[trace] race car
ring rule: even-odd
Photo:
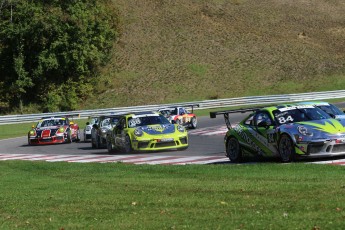
[[[224,116],[228,130],[224,138],[226,156],[233,162],[238,162],[243,160],[243,155],[250,154],[260,156],[275,156],[280,157],[282,162],[288,162],[293,161],[298,158],[327,157],[345,155],[345,120],[338,120],[333,118],[328,114],[319,108],[312,105],[283,105],[261,108],[252,108],[213,112],[210,112],[210,117],[214,118],[218,115],[222,114]],[[243,113],[250,112],[250,114],[237,125],[232,127],[230,122],[229,115],[235,113]]]
[[[194,129],[197,127],[197,118],[195,114],[194,113],[194,107],[199,107],[199,104],[191,104],[187,105],[182,106],[184,107],[178,106],[171,106],[164,108],[159,109],[158,111],[166,117],[170,122]],[[193,110],[190,112],[185,108],[189,107]]]
[[[124,151],[128,153],[135,151],[148,151],[171,150],[183,150],[188,148],[188,133],[184,126],[176,124],[171,124],[166,117],[157,112],[141,112],[124,115],[121,117],[117,125],[107,134],[107,148],[110,153],[116,151]]]
[[[338,119],[345,119],[345,115],[344,111],[342,111],[336,106],[330,103],[321,101],[317,101],[313,102],[300,102],[297,104],[306,105],[313,105],[321,109],[333,117],[333,118]]]
[[[94,148],[105,148],[106,146],[106,140],[107,132],[113,128],[117,123],[120,117],[120,115],[101,115],[103,116],[99,116],[97,122],[92,126],[91,133],[91,147]]]
[[[90,141],[91,139],[91,132],[93,125],[97,123],[99,118],[98,116],[93,116],[89,118],[90,120],[90,122],[86,122],[86,126],[83,133],[84,133],[84,141]]]
[[[42,118],[37,124],[32,126],[32,129],[28,133],[28,145],[42,145],[46,144],[65,143],[70,143],[74,140],[76,142],[80,140],[80,133],[78,124],[74,123],[75,122],[69,120],[68,116],[61,116],[57,117]]]

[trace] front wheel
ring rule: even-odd
[[[294,160],[295,158],[295,151],[293,142],[290,137],[286,134],[283,134],[280,139],[279,144],[279,151],[282,163],[283,162],[290,162]]]
[[[229,158],[231,162],[238,162],[242,161],[242,153],[240,145],[238,141],[235,137],[230,137],[227,143],[226,147],[226,151],[227,155]]]

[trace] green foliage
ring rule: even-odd
[[[13,95],[8,97],[2,97],[2,99],[12,104],[17,104],[18,99],[25,98],[25,103],[34,102],[39,103],[49,101],[49,105],[42,106],[48,111],[63,110],[71,110],[75,109],[80,97],[85,95],[85,88],[90,89],[92,79],[96,77],[100,67],[107,62],[116,37],[117,19],[116,11],[107,0],[96,1],[92,0],[62,1],[51,1],[47,2],[18,0],[14,2],[8,1],[1,10],[0,17],[0,57],[0,70],[4,78],[0,80],[7,90],[0,91],[1,95]],[[70,82],[82,82],[83,90],[79,91],[75,85]]]

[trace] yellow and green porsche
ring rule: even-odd
[[[121,151],[128,153],[135,151],[151,151],[174,150],[183,150],[188,148],[188,134],[186,129],[182,125],[172,124],[162,114],[155,112],[140,112],[138,113],[134,113],[123,115],[119,118],[117,125],[107,134],[107,146],[108,152]]]

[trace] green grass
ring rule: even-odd
[[[345,196],[344,167],[338,166],[301,164],[280,164],[218,165],[163,166],[133,165],[118,163],[101,164],[97,163],[55,163],[16,161],[0,162],[0,195],[0,229],[7,229],[344,229],[345,207]]]
[[[311,5],[303,1],[290,2],[282,1],[264,0],[255,3],[245,0],[226,1],[222,0],[198,1],[193,0],[157,1],[114,0],[113,2],[119,10],[121,33],[119,41],[115,45],[111,62],[102,69],[100,79],[95,83],[96,92],[81,104],[81,108],[104,108],[124,106],[185,102],[210,99],[263,95],[297,93],[345,89],[345,60],[344,51],[345,43],[344,16],[345,6],[342,0],[320,1]]]

